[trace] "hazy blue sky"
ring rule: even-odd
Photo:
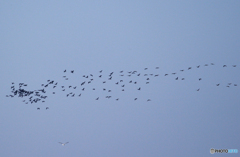
[[[209,148],[224,149],[240,149],[240,94],[240,2],[236,0],[194,1],[127,1],[123,0],[107,1],[67,1],[59,0],[37,1],[6,1],[0,1],[0,50],[1,80],[2,84],[0,92],[0,156],[7,157],[47,157],[64,156],[73,157],[77,156],[90,157],[144,157],[177,156],[181,157],[192,156],[196,157],[211,156]],[[47,98],[42,102],[24,104],[24,100],[28,101],[30,97],[5,97],[11,94],[12,81],[17,91],[19,83],[29,84],[24,89],[30,91],[42,89],[41,84],[46,84],[48,79],[59,83],[55,89],[50,85],[45,88]],[[82,82],[91,78],[95,79],[81,87]],[[63,92],[61,86],[71,86],[78,86],[74,89],[68,87]],[[65,95],[71,92],[76,93],[74,97]],[[70,142],[62,147],[58,142]],[[108,80],[110,72],[114,72],[111,80]],[[103,70],[101,79],[99,70]],[[128,77],[132,71],[138,71]],[[239,156],[239,154],[227,154],[233,156]],[[64,79],[65,74],[69,80]],[[112,96],[109,100],[106,96]],[[74,69],[74,73],[69,72]]]

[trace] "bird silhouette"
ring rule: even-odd
[[[50,108],[48,107],[46,107],[46,110]]]
[[[223,65],[223,67],[227,67],[227,65]]]
[[[71,73],[74,73],[74,70],[72,70]]]
[[[70,142],[61,143],[63,142],[57,142],[59,143],[63,146],[64,146],[68,143]]]

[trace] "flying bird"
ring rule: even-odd
[[[70,142],[63,143],[61,142],[57,142],[59,143],[63,146],[64,146],[68,143]]]

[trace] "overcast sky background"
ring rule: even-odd
[[[240,129],[239,124],[240,112],[240,43],[240,1],[225,1],[145,1],[141,0],[135,1],[65,1],[61,0],[39,1],[12,1],[0,1],[0,68],[2,85],[0,92],[0,156],[11,157],[21,157],[32,156],[36,157],[71,156],[98,157],[122,157],[193,156],[197,157],[210,156],[210,148],[223,149],[240,149]],[[23,89],[31,91],[41,89],[48,79],[58,82],[58,86],[45,88],[47,97],[43,103],[26,104],[22,101],[29,98],[5,97],[11,93],[12,81],[18,90],[18,83],[25,83],[29,85]],[[82,75],[93,75],[93,82],[84,86],[86,91],[82,91],[81,83],[85,80]],[[64,93],[60,87],[68,85],[77,86],[75,90],[67,89]],[[82,93],[81,97],[66,97],[67,93],[72,91],[77,94]],[[127,72],[136,70],[139,75],[127,76]],[[125,85],[124,89],[115,83],[122,79]],[[64,148],[57,142],[69,142]],[[110,72],[114,72],[111,80],[108,80]],[[130,80],[137,81],[137,84],[129,83]],[[70,80],[63,80],[65,74]],[[112,92],[103,91],[104,87]],[[98,78],[102,69],[102,78]],[[122,69],[124,76],[119,76]],[[148,77],[150,84],[145,84]],[[109,99],[105,99],[109,95],[113,96]],[[73,75],[69,70],[74,70]],[[179,80],[174,79],[179,76]],[[230,87],[225,87],[230,83]],[[49,110],[44,109],[49,106]],[[67,73],[62,72],[66,69]]]

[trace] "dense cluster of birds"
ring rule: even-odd
[[[145,84],[149,84],[151,77],[156,77],[160,76],[159,74],[147,73],[148,68],[144,68],[145,73],[141,72],[141,73],[135,70],[133,71],[120,71],[116,74],[113,71],[106,75],[103,74],[103,70],[100,70],[97,75],[98,76],[93,76],[93,74],[83,75],[84,80],[78,85],[61,85],[57,82],[53,80],[49,80],[45,83],[41,84],[41,89],[29,91],[23,88],[28,85],[24,83],[19,83],[17,89],[14,82],[12,82],[11,90],[12,94],[5,96],[8,97],[13,97],[17,96],[23,98],[29,98],[22,101],[26,104],[40,102],[44,103],[46,98],[48,97],[46,94],[48,88],[56,89],[57,88],[66,93],[66,97],[81,97],[85,90],[89,90],[88,86],[90,84],[96,79],[100,79],[102,82],[102,84],[106,84],[107,82],[111,81],[118,86],[120,91],[124,92],[125,88],[128,84],[132,84],[136,90],[136,91],[140,91],[142,88],[137,81],[132,79],[124,80],[124,76],[130,78],[133,76],[139,77],[144,75]],[[118,97],[113,98],[111,94],[112,90],[105,87],[100,89],[95,87],[90,89],[91,90],[100,90],[107,93],[105,96],[106,99],[115,99],[117,102],[121,99]],[[62,78],[66,81],[69,80],[69,74],[72,75],[74,74],[74,70],[64,70]],[[175,75],[178,73],[175,72],[171,73],[162,74],[166,77],[169,75]],[[118,80],[112,81],[115,74],[120,76]],[[238,85],[234,83],[228,83],[226,87],[230,87],[231,85],[236,86]],[[175,80],[185,80],[185,78],[181,78],[176,75]],[[194,67],[189,67],[186,69],[181,69],[180,72],[184,72],[184,70],[190,70]],[[204,64],[203,66],[216,65],[213,63],[208,64]],[[94,99],[96,100],[100,100],[100,95]],[[137,102],[138,98],[136,97],[132,99]],[[146,99],[147,102],[151,101],[151,98]],[[227,68],[227,65],[223,65],[222,68]],[[201,66],[197,64],[196,68],[200,68]],[[198,82],[202,80],[202,78],[198,78]],[[237,65],[232,65],[233,68],[237,67]],[[220,86],[220,83],[217,83],[216,86]],[[56,91],[53,91],[52,94],[56,94]],[[49,110],[49,106],[44,109]],[[37,110],[40,110],[40,107],[37,107]],[[159,69],[159,67],[155,67],[155,69]],[[199,87],[196,91],[200,91]]]

